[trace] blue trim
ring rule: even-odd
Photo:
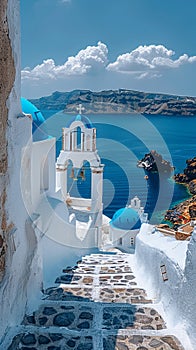
[[[83,115],[78,114],[77,116],[72,117],[68,123],[67,123],[66,127],[69,128],[73,122],[78,121],[82,122],[85,126],[87,128],[92,129],[93,127],[93,125],[89,118]]]
[[[40,141],[48,139],[49,136],[48,135],[42,124],[44,124],[45,120],[44,116],[43,115],[40,110],[38,110],[36,106],[34,106],[31,102],[26,99],[22,97],[21,100],[22,112],[26,114],[31,114],[33,119],[32,122],[32,129],[33,141]]]

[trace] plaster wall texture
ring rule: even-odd
[[[194,234],[190,242],[181,241],[177,241],[173,238],[163,236],[161,233],[151,234],[152,226],[147,224],[143,224],[139,234],[136,238],[136,268],[138,273],[138,277],[146,287],[148,293],[151,298],[163,304],[166,316],[167,326],[172,329],[184,329],[188,335],[194,347],[196,336],[195,326],[196,322],[196,297],[195,293],[196,285],[196,272],[195,268],[196,264],[196,239]],[[167,274],[163,276],[161,272],[161,266],[163,266]],[[168,280],[164,281],[165,276]]]
[[[119,240],[121,239],[122,241],[122,247],[125,248],[130,247],[131,245],[131,238],[135,241],[136,236],[139,232],[139,229],[131,230],[126,230],[120,229],[111,224],[110,225],[110,238],[114,246],[118,245]]]
[[[1,274],[0,281],[0,302],[1,306],[0,321],[0,340],[10,326],[20,324],[24,316],[27,300],[32,296],[28,296],[29,284],[29,278],[36,279],[38,271],[31,269],[33,260],[37,253],[37,240],[29,222],[21,191],[21,160],[22,154],[27,143],[31,137],[31,121],[22,115],[20,101],[20,25],[19,4],[19,0],[1,0],[0,7],[0,74],[1,78],[0,83],[0,118],[1,122],[0,133],[1,146],[0,157],[0,198],[1,202],[0,209],[1,218],[0,237]],[[30,165],[25,171],[30,174]],[[31,284],[32,290],[36,288]],[[27,160],[27,165],[31,162]]]
[[[32,189],[31,187],[32,208],[32,212],[35,211],[41,199],[42,192],[49,194],[54,194],[55,190],[55,138],[51,138],[43,141],[34,142],[32,146],[31,165],[31,183]]]

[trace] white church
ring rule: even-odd
[[[50,285],[54,279],[51,270],[56,275],[68,258],[75,261],[86,253],[95,252],[106,247],[117,247],[131,253],[135,247],[135,239],[140,229],[142,223],[147,222],[148,217],[141,205],[140,200],[136,197],[124,208],[119,209],[114,215],[112,220],[103,214],[103,178],[104,166],[101,162],[96,145],[96,130],[89,119],[82,114],[82,105],[79,106],[79,114],[70,118],[66,126],[62,131],[62,149],[56,161],[56,139],[49,136],[44,128],[44,118],[41,112],[28,100],[22,98],[22,110],[24,114],[32,118],[32,136],[24,152],[21,173],[21,181],[25,205],[32,220],[34,229],[40,244],[43,268],[43,282]],[[72,188],[68,188],[68,177],[72,179],[72,184],[80,178],[84,179],[86,161],[90,165],[91,175],[91,198],[73,197],[69,194]],[[31,153],[30,162],[30,172],[26,172],[29,160],[29,152]]]

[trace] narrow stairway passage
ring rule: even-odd
[[[148,298],[145,289],[138,287],[129,262],[129,254],[119,252],[111,254],[94,254],[84,257],[75,268],[68,267],[63,270],[63,274],[56,279],[57,287],[48,288],[45,292],[42,303],[32,315],[26,315],[24,321],[7,350],[37,350],[154,350],[185,350],[176,337],[168,332],[163,318],[156,309],[156,305]]]

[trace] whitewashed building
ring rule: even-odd
[[[110,222],[110,238],[112,245],[116,247],[124,250],[129,252],[135,249],[135,239],[140,230],[142,223],[146,223],[148,220],[148,214],[144,213],[144,209],[141,205],[141,202],[138,197],[135,197],[131,200],[130,205],[128,205],[124,208],[119,209],[113,216],[112,220]]]

